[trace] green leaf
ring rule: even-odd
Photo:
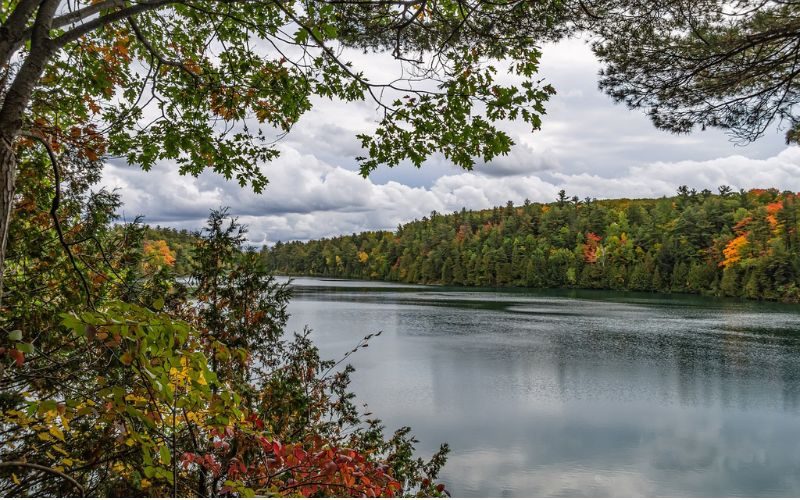
[[[336,37],[338,33],[337,27],[331,24],[328,24],[323,27],[324,31],[325,34],[327,38],[332,39]]]
[[[309,37],[309,33],[304,29],[300,29],[296,32],[295,37],[295,42],[299,44],[303,44],[307,43]]]
[[[22,331],[20,330],[14,330],[10,332],[9,331],[8,337],[9,335],[9,340],[14,341],[18,341],[22,340]]]
[[[39,403],[38,410],[41,412],[46,412],[54,410],[57,408],[57,402],[54,400],[44,400]]]
[[[164,445],[162,445],[159,450],[159,454],[160,456],[161,462],[165,464],[169,464],[171,460],[171,455],[168,447]]]
[[[26,343],[18,342],[15,347],[18,350],[26,354],[31,354],[34,350],[34,346],[30,343]]]
[[[163,309],[165,303],[164,298],[160,297],[156,299],[155,299],[152,305],[155,310],[159,311]]]

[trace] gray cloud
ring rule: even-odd
[[[548,105],[541,132],[530,132],[523,123],[506,124],[517,144],[510,154],[468,173],[451,165],[440,156],[433,157],[420,170],[408,165],[380,169],[364,179],[359,175],[354,157],[362,153],[355,134],[374,128],[376,109],[372,103],[343,103],[321,99],[280,145],[282,157],[261,168],[271,181],[261,195],[208,171],[195,178],[178,175],[176,165],[162,163],[149,172],[117,162],[110,162],[103,178],[107,186],[121,188],[127,220],[142,213],[148,222],[190,228],[201,228],[210,209],[226,205],[248,225],[253,244],[272,243],[279,240],[316,238],[373,229],[392,229],[403,222],[437,212],[485,208],[511,201],[551,201],[562,187],[571,195],[605,198],[671,195],[679,185],[713,189],[724,183],[736,188],[767,187],[800,190],[800,148],[784,146],[777,132],[747,147],[735,147],[719,130],[678,137],[655,130],[643,114],[617,106],[597,90],[598,63],[583,42],[572,41],[545,47],[540,74],[560,92]],[[393,66],[380,57],[352,54],[355,65],[371,68],[375,82],[391,74]]]

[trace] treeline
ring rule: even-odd
[[[562,189],[556,202],[545,204],[528,202],[516,208],[513,204],[482,211],[464,210],[446,215],[435,213],[399,227],[395,232],[377,231],[306,242],[279,243],[261,253],[273,272],[285,274],[385,280],[413,283],[492,287],[578,288],[697,293],[795,302],[800,300],[800,243],[798,239],[798,194],[770,188],[736,192],[724,185],[715,194],[708,190],[698,191],[681,186],[676,196],[657,199],[627,199],[605,200],[569,198]]]

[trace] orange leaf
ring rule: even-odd
[[[121,355],[123,356],[120,356],[120,361],[125,365],[129,365],[133,362],[133,357],[130,353],[126,351],[126,352]]]

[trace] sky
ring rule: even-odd
[[[248,239],[255,247],[280,241],[313,239],[370,230],[388,229],[435,212],[446,213],[462,209],[482,209],[507,203],[522,204],[525,199],[535,202],[552,202],[560,189],[580,198],[657,197],[674,194],[679,185],[715,191],[720,184],[742,189],[776,187],[800,192],[800,147],[784,145],[783,133],[774,126],[762,139],[742,147],[720,130],[699,131],[689,135],[675,135],[655,129],[644,114],[617,104],[597,89],[599,64],[585,43],[577,39],[544,46],[539,76],[556,88],[557,94],[547,104],[542,129],[533,133],[523,122],[504,126],[517,143],[509,154],[467,172],[436,156],[419,169],[409,166],[380,168],[365,179],[359,175],[355,157],[363,154],[355,135],[374,124],[374,104],[318,101],[280,144],[281,158],[260,167],[271,182],[260,195],[208,171],[196,177],[178,175],[176,166],[165,161],[148,172],[120,161],[109,161],[102,182],[108,188],[118,188],[124,203],[122,214],[128,221],[141,214],[147,224],[190,229],[201,229],[211,209],[226,207],[249,228]],[[381,75],[393,71],[383,63],[387,58],[357,55],[353,60]]]

